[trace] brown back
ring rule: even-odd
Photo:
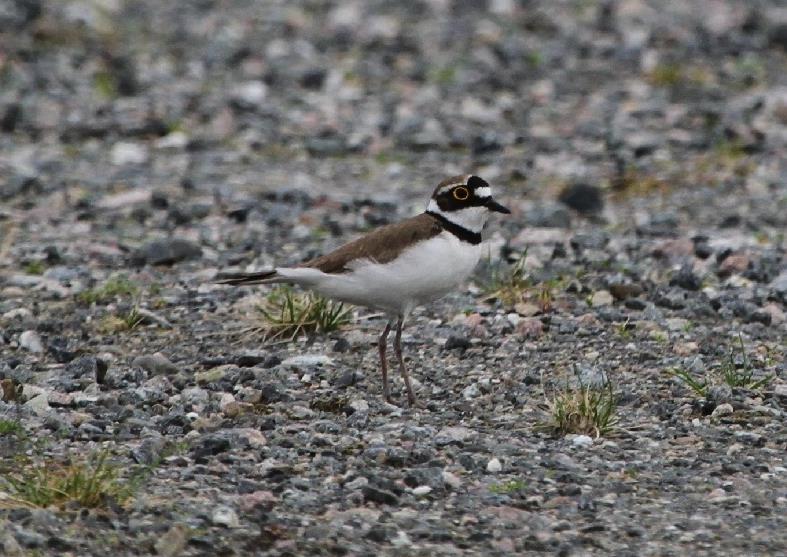
[[[369,259],[381,263],[386,263],[394,259],[405,249],[415,243],[429,239],[439,234],[443,229],[440,223],[426,212],[398,223],[383,226],[356,240],[346,244],[327,254],[305,262],[300,266],[315,268],[327,273],[341,273],[347,271],[347,265],[350,261],[358,259]]]

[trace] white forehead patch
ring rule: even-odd
[[[486,187],[482,187],[476,188],[475,192],[475,196],[479,198],[482,198],[491,197],[491,187],[485,186]]]

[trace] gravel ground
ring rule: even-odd
[[[7,555],[246,555],[784,555],[787,551],[787,307],[787,8],[783,2],[597,0],[244,1],[0,0],[0,426],[0,553]],[[267,344],[258,331],[266,288],[233,289],[211,284],[217,271],[301,261],[374,227],[419,212],[439,179],[471,170],[486,178],[513,214],[490,223],[488,260],[464,289],[414,313],[404,336],[405,352],[426,411],[383,404],[374,342],[384,320],[360,308],[337,333]],[[54,469],[106,453],[123,493],[109,493],[92,509],[73,502],[42,508],[22,504],[8,480],[45,461]],[[616,426],[602,436],[559,435],[545,429],[550,399],[579,385],[608,385],[617,400]],[[516,261],[529,285],[518,299],[485,299],[486,285]],[[698,393],[669,371],[681,370],[708,384]],[[723,372],[752,375],[741,387],[726,385]]]

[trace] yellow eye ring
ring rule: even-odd
[[[469,198],[470,194],[468,189],[460,186],[453,189],[452,194],[455,199],[459,201],[464,201]]]

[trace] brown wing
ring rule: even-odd
[[[415,243],[434,237],[442,231],[440,223],[430,215],[423,213],[419,215],[395,224],[383,226],[356,240],[344,245],[329,253],[301,264],[304,267],[316,268],[326,273],[340,273],[347,270],[347,265],[350,261],[358,259],[369,259],[382,263],[386,263],[392,260],[406,248]]]

